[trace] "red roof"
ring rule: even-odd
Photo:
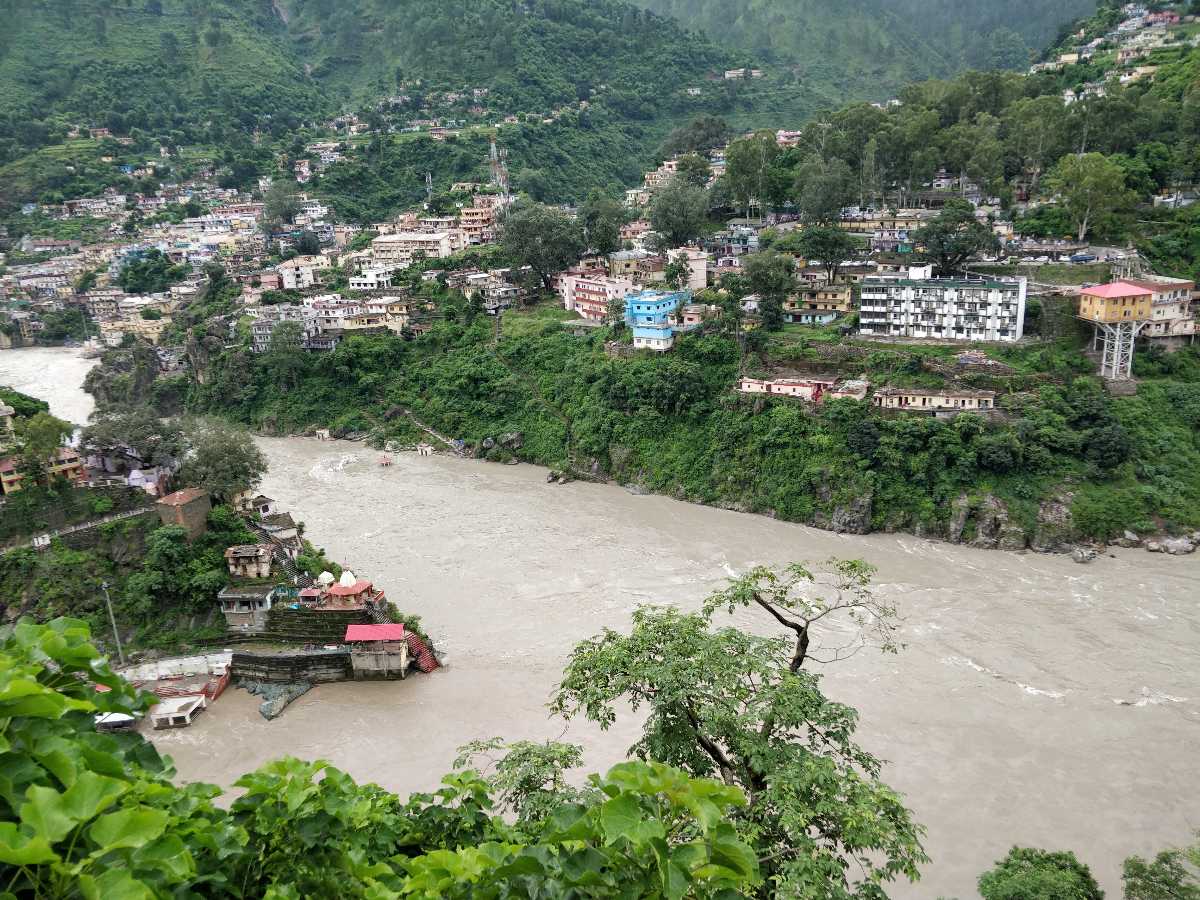
[[[158,500],[158,504],[172,506],[181,506],[189,503],[207,494],[203,489],[192,487],[180,490],[166,496]]]
[[[344,640],[348,642],[355,641],[396,641],[405,639],[405,628],[403,624],[351,624],[347,626]]]
[[[1126,281],[1115,282],[1084,289],[1082,293],[1091,296],[1103,298],[1119,298],[1137,296],[1143,296],[1154,291],[1141,284],[1133,283]]]
[[[352,586],[344,586],[337,584],[330,587],[328,591],[332,596],[351,596],[360,594],[371,588],[372,582],[364,580],[359,580]]]

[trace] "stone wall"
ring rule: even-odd
[[[341,644],[344,639],[347,624],[372,624],[373,620],[365,610],[317,610],[301,607],[296,609],[276,603],[267,614],[266,635],[272,639],[288,643]]]
[[[236,651],[232,654],[231,673],[235,683],[245,681],[276,683],[294,683],[303,682],[315,684],[350,680],[353,676],[349,651],[345,650],[300,652],[289,654],[271,654]]]

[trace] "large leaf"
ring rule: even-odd
[[[600,812],[601,824],[607,843],[612,843],[623,837],[633,841],[637,826],[642,816],[642,811],[636,796],[624,792],[606,801],[601,807]]]
[[[141,806],[122,810],[102,816],[90,827],[88,835],[104,851],[125,847],[140,847],[158,837],[165,829],[170,817],[167,812],[149,807]]]
[[[143,883],[134,879],[126,869],[110,869],[98,877],[81,876],[79,880],[79,888],[86,900],[154,900],[154,893]]]
[[[90,820],[128,790],[128,785],[121,781],[85,771],[65,793],[60,793],[50,788],[39,786],[30,787],[20,811],[21,821],[29,826],[40,836],[52,843],[62,839],[77,825]]]
[[[2,822],[0,826],[0,862],[18,866],[51,863],[60,859],[42,836],[29,836],[21,833],[16,825],[10,822]]]
[[[179,836],[175,834],[166,834],[153,842],[137,849],[131,859],[135,870],[156,869],[174,881],[184,881],[190,879],[195,873],[196,868],[194,859]]]

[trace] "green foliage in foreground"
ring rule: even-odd
[[[44,627],[20,621],[0,648],[0,758],[4,763],[0,797],[0,879],[7,897],[76,895],[88,898],[230,897],[467,898],[576,896],[669,898],[745,896],[759,880],[756,855],[726,820],[731,811],[746,802],[738,790],[655,763],[627,762],[591,779],[581,802],[561,802],[541,822],[507,825],[498,815],[490,784],[473,771],[456,771],[434,794],[414,794],[406,802],[374,785],[361,785],[326,763],[283,758],[238,780],[242,793],[227,810],[216,805],[220,790],[204,784],[174,785],[170,765],[139,734],[96,734],[92,717],[102,713],[142,714],[154,700],[117,677],[91,644],[85,624],[62,618]]]
[[[1105,894],[1099,887],[1087,866],[1079,862],[1073,852],[1051,852],[1030,848],[1014,847],[1005,858],[997,863],[996,867],[979,877],[979,891],[984,900],[1080,900],[1103,900]]]

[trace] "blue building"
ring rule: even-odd
[[[691,301],[691,291],[664,292],[650,289],[626,296],[625,321],[632,331],[634,348],[646,348],[661,352],[670,350],[673,345],[676,310],[682,305]]]

